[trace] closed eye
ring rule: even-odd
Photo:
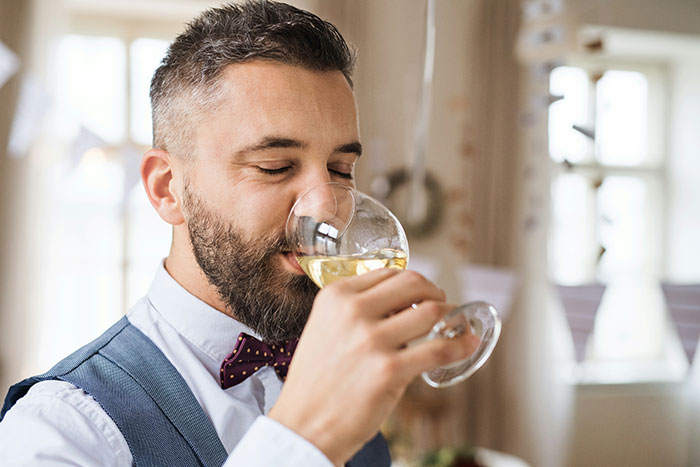
[[[257,166],[256,168],[260,171],[266,174],[273,175],[281,174],[291,169],[291,166],[287,166],[275,169],[268,169],[261,167]]]
[[[352,173],[349,173],[333,169],[329,169],[329,173],[330,172],[342,178],[348,179],[352,179],[353,178]]]
[[[282,174],[292,169],[292,166],[288,166],[272,169],[256,166],[256,169],[265,174],[272,175],[277,175]],[[352,172],[346,172],[346,171],[329,168],[329,172],[339,177],[346,179],[352,179],[353,177]]]

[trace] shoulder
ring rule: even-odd
[[[18,464],[31,463],[39,459],[69,459],[79,465],[99,465],[112,466],[132,464],[131,454],[125,440],[114,422],[96,401],[82,390],[67,382],[55,380],[47,380],[35,384],[24,397],[18,400],[0,424],[0,458],[16,460]]]

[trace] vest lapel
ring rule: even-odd
[[[346,465],[346,467],[389,467],[391,464],[391,459],[388,447],[384,437],[380,432],[374,438],[364,445],[362,449],[356,453]]]
[[[157,347],[134,326],[128,325],[120,334],[118,339],[114,339],[107,345],[101,349],[99,353],[115,364],[137,382],[157,405],[190,446],[204,466],[221,466],[227,458],[227,453],[210,421],[182,377]]]

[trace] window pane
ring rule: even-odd
[[[58,49],[56,94],[58,103],[73,110],[78,121],[105,141],[111,143],[120,143],[125,135],[126,68],[126,52],[124,44],[120,39],[110,37],[67,35],[60,39]]]
[[[640,359],[659,359],[663,357],[666,328],[664,300],[657,281],[636,276],[631,277],[618,277],[608,284],[596,318],[591,357],[597,360]]]
[[[61,355],[73,350],[77,342],[84,343],[95,337],[122,314],[122,288],[121,275],[122,253],[121,225],[120,221],[123,177],[122,165],[100,148],[92,148],[85,153],[77,167],[53,185],[50,196],[44,200],[46,219],[44,226],[47,233],[42,247],[41,308],[36,328],[40,336],[36,359],[40,366],[47,367],[55,362],[55,355]],[[74,336],[75,340],[65,339],[65,336]]]
[[[598,203],[600,214],[600,238],[606,251],[602,258],[599,271],[601,280],[606,282],[621,276],[639,275],[651,277],[658,277],[660,273],[661,241],[661,209],[662,197],[660,184],[652,179],[633,176],[607,176],[598,192]]]
[[[553,103],[549,109],[549,148],[551,158],[558,163],[566,159],[571,162],[582,162],[592,154],[592,143],[588,138],[572,128],[573,125],[587,126],[589,121],[589,79],[587,74],[583,69],[572,67],[558,67],[551,72],[550,79],[550,93],[554,95],[561,95],[565,98]]]
[[[647,156],[648,141],[647,136],[647,112],[648,90],[647,81],[644,75],[638,72],[618,71],[607,71],[597,83],[596,128],[597,158],[601,163],[615,165],[637,165],[643,163]]]
[[[152,127],[150,101],[149,95],[150,89],[150,83],[152,76],[165,54],[169,43],[164,40],[140,38],[133,41],[130,48],[131,60],[131,126],[130,130],[132,140],[139,144],[150,145],[152,141]]]
[[[552,184],[552,226],[549,239],[549,251],[552,277],[556,283],[573,285],[591,282],[595,276],[595,269],[598,247],[596,240],[595,207],[595,195],[592,185],[586,177],[576,174],[564,174],[556,177]]]

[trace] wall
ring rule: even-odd
[[[602,467],[633,466],[689,466],[687,458],[688,446],[688,416],[682,385],[670,383],[657,384],[607,385],[582,385],[577,387],[574,419],[573,442],[570,455],[570,466],[575,467],[597,466]]]
[[[21,374],[21,359],[12,357],[20,349],[24,349],[25,316],[29,309],[27,297],[31,289],[32,282],[26,260],[29,254],[27,211],[29,188],[27,181],[29,170],[29,162],[25,159],[10,158],[6,153],[15,108],[19,94],[21,82],[17,73],[0,90],[0,305],[0,388],[5,388],[14,381],[14,375]],[[0,4],[0,40],[21,57],[26,56],[28,51],[30,3],[22,0],[3,0]]]

